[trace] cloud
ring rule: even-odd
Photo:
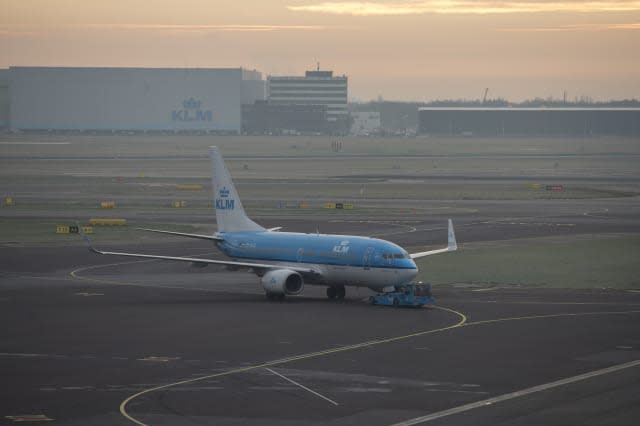
[[[617,30],[640,30],[640,23],[611,23],[607,24],[579,24],[551,27],[527,28],[503,28],[497,29],[497,31],[510,32],[557,32],[580,31],[594,31]]]
[[[28,37],[32,36],[37,35],[37,31],[31,31],[18,29],[0,28],[0,37],[17,37],[15,38],[24,37]]]
[[[327,27],[314,25],[181,25],[159,24],[85,24],[80,27],[88,29],[107,30],[149,31],[191,33],[216,32],[265,32],[291,30],[301,31],[316,30],[322,30]]]
[[[380,2],[368,1],[329,1],[306,5],[291,5],[287,7],[290,11],[360,16],[390,16],[424,14],[501,14],[524,13],[560,12],[576,12],[585,13],[619,11],[640,11],[640,1],[622,0],[598,1],[576,1],[568,0],[546,1],[522,1],[514,0],[510,1],[462,0],[432,0],[430,1],[384,1]]]

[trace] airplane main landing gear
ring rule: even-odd
[[[344,286],[330,286],[329,288],[328,286],[326,293],[328,298],[331,299],[344,299],[345,295],[346,295],[346,291]]]
[[[268,300],[275,301],[283,301],[285,298],[285,294],[281,294],[269,292],[266,292],[266,296]]]

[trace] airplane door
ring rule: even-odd
[[[302,262],[304,254],[304,250],[303,248],[299,248],[297,252],[297,262]]]
[[[365,270],[369,270],[371,265],[371,264],[374,254],[375,249],[372,247],[368,247],[365,251],[365,253],[363,257],[363,265]]]

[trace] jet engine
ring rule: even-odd
[[[304,285],[302,276],[298,273],[294,271],[286,269],[279,269],[275,270],[271,270],[265,273],[261,280],[262,285],[268,294],[287,295],[296,295],[302,292]]]

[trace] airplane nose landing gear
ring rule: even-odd
[[[330,286],[329,288],[328,286],[326,293],[328,298],[331,299],[344,299],[345,295],[346,295],[346,291],[344,286]]]

